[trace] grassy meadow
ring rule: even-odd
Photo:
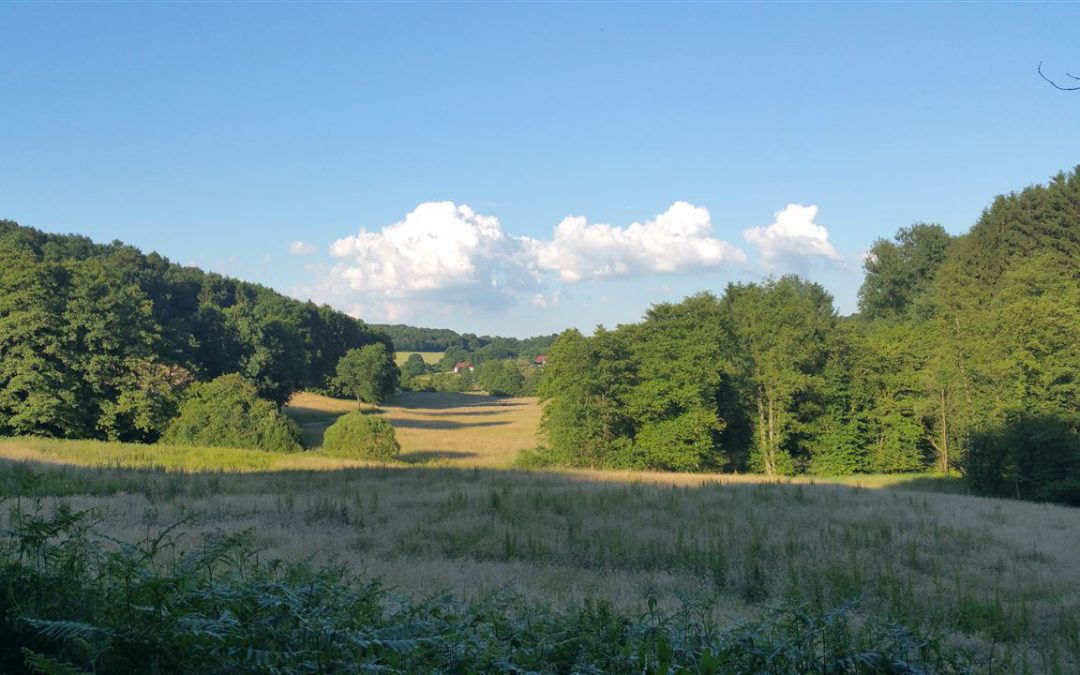
[[[395,352],[395,363],[399,366],[404,364],[411,354],[419,354],[425,363],[433,365],[438,363],[443,356],[444,352],[420,352],[422,351],[412,352],[407,351],[405,352]]]
[[[393,425],[402,448],[401,462],[466,467],[510,467],[521,451],[536,447],[538,440],[536,434],[540,411],[535,398],[510,399],[474,394],[431,392],[406,392],[394,397],[378,409],[365,405],[361,407],[371,414],[385,415]],[[324,431],[339,415],[357,408],[355,402],[300,392],[290,400],[285,412],[300,424],[308,447],[318,448]]]
[[[949,648],[971,654],[979,672],[1080,672],[1080,513],[1077,509],[966,496],[958,480],[923,476],[860,477],[826,483],[803,480],[768,483],[756,476],[517,470],[511,467],[518,452],[535,446],[539,409],[534,399],[500,399],[470,394],[419,393],[399,395],[380,410],[396,426],[403,450],[400,462],[376,467],[324,457],[317,449],[303,454],[10,438],[0,443],[0,497],[94,513],[106,535],[131,542],[180,521],[188,546],[218,532],[252,532],[264,558],[343,564],[366,578],[380,578],[398,595],[420,598],[447,593],[467,601],[510,590],[560,609],[599,599],[626,613],[644,612],[652,600],[667,610],[693,606],[703,622],[724,626],[759,619],[768,607],[784,601],[825,609],[856,598],[861,611],[943,635]],[[355,408],[355,403],[301,393],[287,407],[314,446],[334,416]]]

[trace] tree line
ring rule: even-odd
[[[841,318],[823,287],[795,276],[729,286],[718,296],[706,292],[677,303],[652,306],[641,322],[587,335],[568,329],[553,344],[540,386],[546,442],[542,461],[568,465],[693,471],[714,470],[761,471],[769,475],[939,471],[967,473],[973,488],[989,494],[1080,503],[1080,168],[1041,185],[996,198],[968,233],[954,238],[938,225],[918,224],[900,229],[895,238],[876,241],[866,258],[857,314]]]
[[[478,336],[472,333],[460,334],[448,329],[421,328],[400,324],[390,325],[373,323],[372,327],[390,337],[396,352],[444,352],[438,364],[438,370],[451,370],[457,362],[467,362],[477,365],[485,361],[516,359],[531,361],[540,355],[544,355],[556,338],[555,334],[522,339],[496,336]]]
[[[103,246],[81,236],[49,234],[8,221],[0,221],[0,433],[149,442],[159,438],[173,418],[188,386],[234,372],[251,384],[258,396],[280,405],[299,389],[332,390],[338,362],[349,350],[378,343],[393,351],[389,338],[341,312],[288,298],[265,287],[175,264],[155,253],[145,254],[118,241]]]

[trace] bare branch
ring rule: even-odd
[[[1080,90],[1080,86],[1068,87],[1062,86],[1044,74],[1042,70],[1042,62],[1041,60],[1036,70],[1041,77],[1057,89],[1064,91],[1076,91]],[[1080,77],[1075,76],[1069,73],[1066,73],[1067,76],[1075,80],[1080,81]]]

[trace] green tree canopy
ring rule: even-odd
[[[869,318],[900,318],[908,315],[929,289],[938,268],[946,259],[952,239],[939,224],[917,224],[899,230],[893,240],[878,239],[869,250],[863,265],[865,274],[863,283],[859,290],[859,307],[861,312]]]
[[[822,383],[822,376],[827,360],[828,337],[838,323],[831,297],[820,285],[805,281],[795,276],[786,276],[759,284],[730,284],[723,298],[725,322],[735,349],[734,358],[737,383],[744,406],[748,406],[754,429],[754,449],[751,466],[772,475],[796,471],[796,460],[803,461],[809,456],[805,425],[815,391]]]
[[[481,364],[476,374],[479,387],[494,396],[518,396],[522,395],[525,379],[521,369],[514,361],[506,360],[490,360]]]
[[[393,354],[382,342],[357,349],[350,350],[338,361],[335,382],[343,390],[356,399],[358,406],[362,402],[378,405],[394,393],[398,385],[399,371],[394,362]]]
[[[178,416],[171,422],[162,439],[164,443],[199,446],[251,448],[277,452],[293,452],[301,450],[300,430],[297,424],[280,413],[275,403],[258,397],[256,387],[240,374],[227,374],[206,383],[192,385],[180,407]]]

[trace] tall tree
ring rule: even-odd
[[[356,398],[358,408],[362,402],[378,405],[395,392],[398,383],[399,371],[394,362],[393,353],[381,342],[348,351],[338,362],[335,384]]]
[[[937,269],[946,258],[952,238],[939,224],[916,224],[899,230],[893,240],[878,239],[869,250],[863,264],[865,276],[859,291],[859,309],[867,318],[899,318],[908,316],[929,289]]]
[[[752,465],[770,476],[795,472],[797,456],[808,454],[808,450],[801,442],[800,435],[806,432],[802,408],[820,383],[827,356],[826,341],[837,320],[831,297],[820,285],[805,281],[795,276],[784,276],[759,284],[730,284],[723,299],[727,328],[739,350],[735,357],[743,399],[751,405],[755,436]]]
[[[625,397],[634,380],[633,366],[626,346],[619,337],[601,327],[590,339],[574,329],[564,331],[552,346],[538,389],[538,394],[544,406],[540,427],[546,434],[552,455],[556,462],[571,466],[598,467],[612,464],[612,460],[628,449],[634,423],[625,406]]]
[[[59,265],[40,262],[32,252],[14,242],[0,242],[0,427],[5,433],[62,436],[86,435],[92,427],[82,415],[76,394],[77,376],[70,367],[71,349],[65,342],[64,305],[69,289],[67,274]]]
[[[633,327],[625,327],[637,373],[636,383],[627,395],[628,411],[637,424],[634,435],[636,463],[645,468],[667,470],[696,470],[724,467],[732,459],[720,452],[720,438],[725,426],[719,410],[725,376],[730,370],[730,363],[722,348],[724,337],[721,324],[719,302],[712,294],[702,293],[675,304],[663,303],[650,308],[643,322]]]

